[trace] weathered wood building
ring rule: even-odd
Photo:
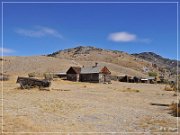
[[[55,78],[60,78],[65,80],[66,78],[67,80],[67,74],[63,72],[59,73],[54,73]]]
[[[119,76],[119,81],[122,82],[135,83],[140,83],[141,82],[141,78],[136,76],[132,77],[134,76],[130,76],[124,75],[126,76]]]
[[[81,67],[70,67],[68,71],[66,72],[67,78],[67,80],[74,81],[79,81],[80,79],[80,77]]]
[[[107,67],[105,66],[99,66],[98,67],[97,62],[95,66],[87,67],[83,67],[81,70],[80,77],[80,81],[83,82],[88,82],[103,83],[107,83],[105,82],[110,83],[111,81],[111,73]]]

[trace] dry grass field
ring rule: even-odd
[[[52,85],[49,89],[41,90],[35,88],[30,90],[21,90],[16,82],[17,76],[12,76],[9,81],[3,81],[3,131],[6,132],[165,132],[177,132],[177,118],[168,113],[171,111],[167,107],[159,106],[154,106],[150,105],[151,102],[158,103],[170,104],[177,99],[173,91],[164,91],[165,85],[155,84],[141,84],[114,82],[111,84],[103,84],[85,83],[65,81],[59,79],[52,81]]]

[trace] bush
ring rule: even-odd
[[[34,71],[33,73],[29,73],[28,76],[31,77],[35,77],[36,75],[36,73]]]
[[[173,116],[178,117],[180,117],[180,100],[179,103],[173,103],[170,105],[170,109]]]
[[[174,88],[169,85],[166,85],[164,89],[166,91],[174,91]]]
[[[53,80],[54,76],[54,74],[50,73],[44,73],[44,78],[47,80]]]
[[[5,75],[3,74],[1,75],[0,76],[0,81],[8,81],[9,79],[9,75]]]
[[[152,77],[156,77],[157,75],[157,73],[155,72],[149,72],[148,75]]]
[[[180,93],[180,86],[177,87],[177,82],[170,84],[171,88],[175,91],[179,91]],[[180,85],[180,82],[179,83]]]
[[[170,84],[172,88],[176,91],[180,92],[180,74],[179,74],[175,81],[176,82],[174,82]],[[177,86],[177,84],[178,84],[178,85]]]

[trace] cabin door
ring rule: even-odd
[[[103,74],[103,78],[104,80],[102,81],[107,82],[108,82],[108,80],[107,75]]]

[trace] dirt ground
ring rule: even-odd
[[[157,103],[170,104],[177,101],[177,96],[173,96],[175,92],[171,91],[164,91],[165,85],[159,84],[146,84],[124,83],[112,81],[112,84],[105,84],[85,83],[65,81],[58,79],[54,80],[49,90],[40,90],[35,88],[30,90],[22,90],[18,88],[19,86],[16,82],[16,75],[8,81],[1,82],[1,86],[3,87],[3,118],[3,132],[54,132],[64,133],[65,132],[160,132],[164,133],[167,132],[177,132],[177,122],[180,122],[177,118],[168,113],[171,111],[167,107],[159,106],[153,106],[149,103]]]

